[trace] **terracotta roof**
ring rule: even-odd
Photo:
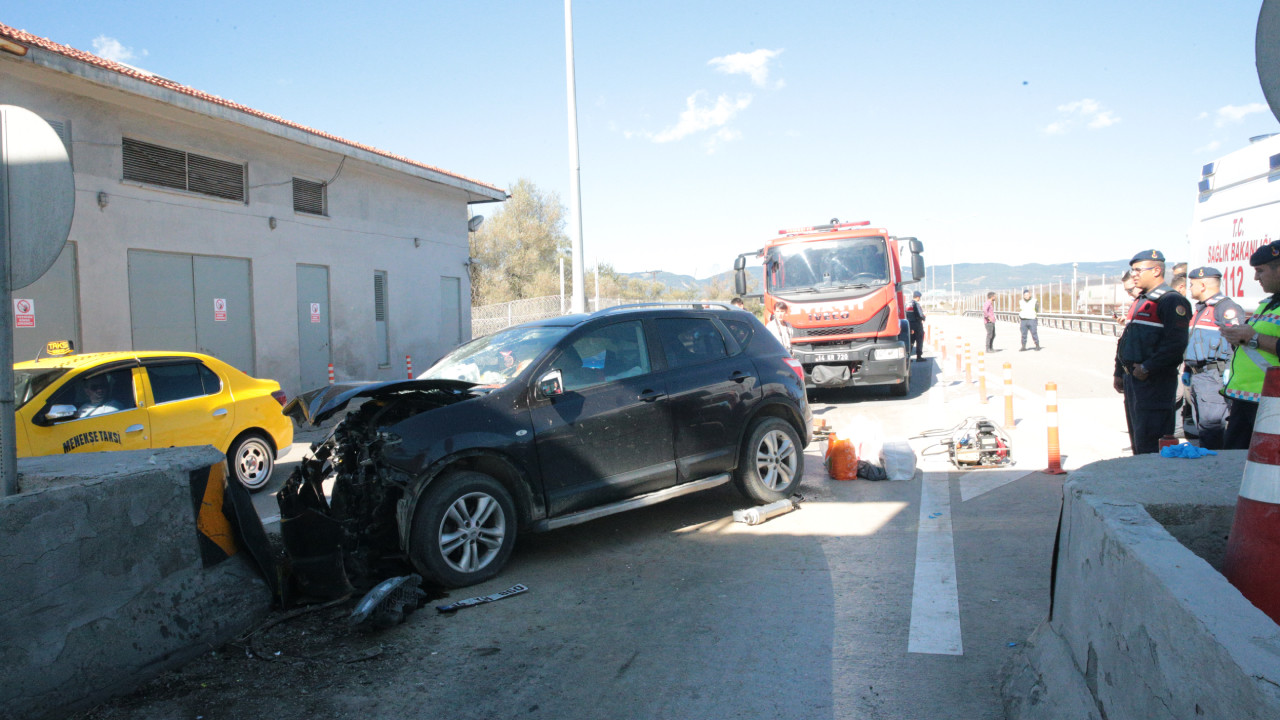
[[[506,191],[493,185],[446,170],[302,125],[201,91],[165,78],[64,45],[0,23],[0,36],[21,44],[31,46],[145,82],[201,100],[295,129],[380,156],[479,185],[505,195]]]

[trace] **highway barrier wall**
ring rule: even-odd
[[[0,668],[0,718],[56,718],[132,689],[154,676],[224,643],[257,624],[269,611],[272,595],[242,551],[237,551],[226,524],[210,513],[221,501],[220,483],[225,467],[223,455],[211,447],[202,447],[55,456],[19,460],[20,494],[0,499]]]
[[[1076,472],[1066,485],[1053,582],[1051,615],[1001,671],[1000,683],[1007,716],[1011,720],[1145,720],[1151,718],[1280,718],[1280,628],[1229,584],[1219,572],[1247,451],[1231,451],[1196,460],[1172,459],[1151,455],[1092,463]]]

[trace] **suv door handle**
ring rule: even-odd
[[[744,382],[747,376],[745,373],[739,370],[734,370],[730,376],[730,380],[735,382],[740,383]]]
[[[646,390],[637,395],[637,400],[644,402],[652,402],[665,396],[667,393],[654,390]]]

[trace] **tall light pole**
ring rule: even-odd
[[[585,313],[584,267],[580,186],[580,171],[576,108],[576,88],[574,62],[571,0],[565,0],[566,61],[571,183],[570,193],[572,221],[570,225],[572,252],[572,280],[571,313]]]
[[[1077,279],[1078,263],[1073,261],[1073,272],[1071,290],[1071,305],[1068,311],[1070,313],[1074,313],[1077,308]]]

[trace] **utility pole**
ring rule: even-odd
[[[585,313],[585,303],[583,242],[580,182],[580,172],[576,104],[576,88],[574,62],[571,0],[565,0],[565,17],[566,59],[571,187],[570,193],[572,220],[569,226],[572,244],[572,286],[571,309],[573,313]]]

